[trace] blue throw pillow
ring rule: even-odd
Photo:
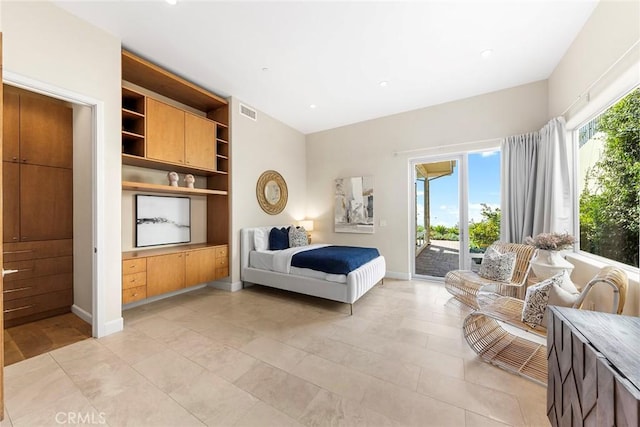
[[[275,227],[269,232],[269,250],[281,250],[289,248],[289,238],[288,229],[283,227],[279,229]]]

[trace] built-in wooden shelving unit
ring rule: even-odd
[[[215,190],[196,188],[177,187],[165,185],[147,183],[124,181],[123,180],[122,185],[123,190],[142,191],[146,191],[164,193],[169,193],[193,195],[227,195],[228,191]]]

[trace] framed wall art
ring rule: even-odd
[[[339,178],[335,180],[335,201],[334,232],[359,233],[374,233],[374,207],[373,184],[373,176],[355,177]]]
[[[190,198],[185,197],[142,195],[136,195],[136,247],[183,243],[191,242],[190,209]]]

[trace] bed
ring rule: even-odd
[[[350,304],[351,314],[353,310],[353,304],[368,291],[384,278],[386,266],[384,257],[380,255],[347,274],[338,274],[324,273],[306,268],[288,266],[286,258],[287,253],[292,255],[304,250],[329,246],[320,244],[313,244],[303,248],[293,248],[280,251],[256,250],[255,241],[255,234],[263,235],[268,233],[274,226],[267,227],[254,227],[241,229],[241,278],[243,285],[250,284],[257,284]]]

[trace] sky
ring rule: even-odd
[[[499,150],[479,153],[469,153],[468,157],[469,169],[469,218],[477,222],[481,221],[481,203],[485,203],[494,208],[500,208],[500,152]],[[459,190],[458,185],[459,164],[455,167],[453,175],[430,180],[431,208],[430,215],[431,225],[444,225],[448,227],[456,225],[458,221]],[[423,225],[424,195],[420,185],[418,185],[417,203],[418,223]]]

